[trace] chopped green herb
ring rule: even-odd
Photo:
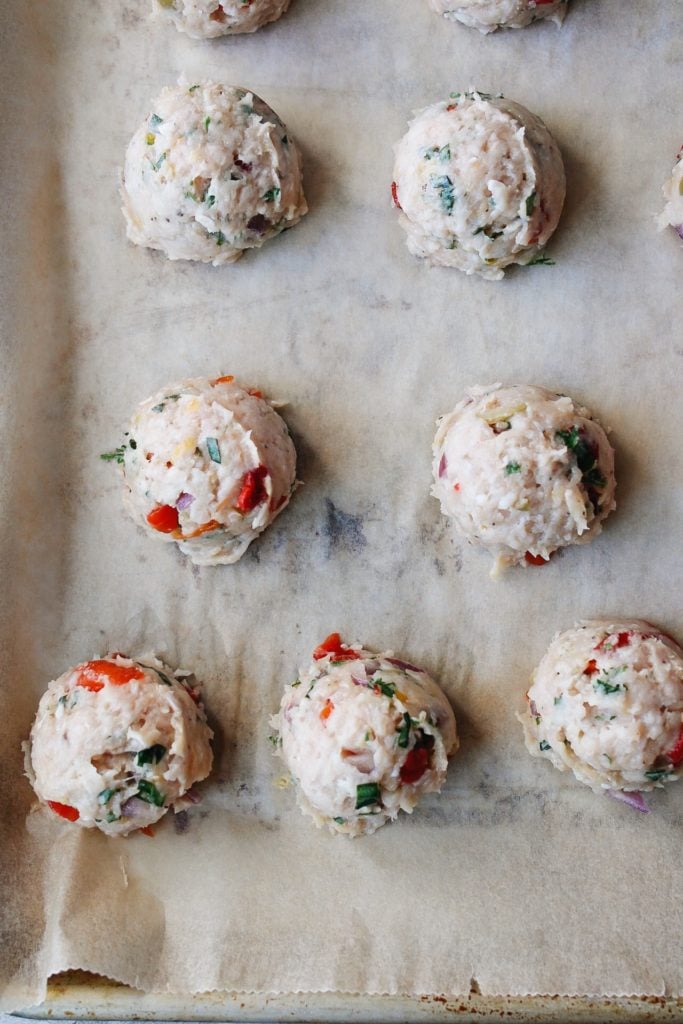
[[[165,150],[156,162],[152,162],[152,166],[155,171],[159,170],[162,164],[166,160],[167,154]]]
[[[550,745],[546,740],[542,740],[539,744],[539,749],[544,752],[549,750],[551,749]]]
[[[158,114],[153,113],[150,118],[150,125],[152,128],[156,128],[163,123],[163,119],[157,115]]]
[[[409,714],[406,711],[403,715],[403,722],[398,735],[398,745],[400,748],[404,748],[408,747],[411,724],[411,719]]]
[[[491,94],[477,90],[472,90],[464,93],[456,92],[449,93],[450,98],[457,99],[463,96],[468,99],[479,98],[483,100],[490,100],[494,98],[503,98],[503,94]]]
[[[527,218],[531,218],[535,204],[537,196],[537,192],[533,192],[527,197],[526,202],[526,214]]]
[[[211,122],[211,117],[207,116],[204,121],[204,128],[205,132],[208,132],[208,129]]]
[[[605,695],[609,695],[623,690],[621,684],[614,684],[610,683],[609,678],[599,678],[594,681],[593,685],[596,692],[601,692]]]
[[[559,696],[555,697],[553,702],[555,706],[559,705],[563,699],[563,695],[561,693]]]
[[[381,798],[380,788],[377,783],[365,783],[357,786],[356,810],[375,805],[381,803],[380,796]]]
[[[381,679],[372,679],[372,685],[375,690],[379,690],[384,696],[390,699],[393,698],[396,692],[396,686],[392,683],[387,683]]]
[[[124,464],[124,450],[126,446],[125,444],[111,452],[100,454],[100,458],[105,461],[115,461],[120,464]]]
[[[659,781],[663,778],[667,777],[670,773],[670,769],[666,768],[662,769],[652,769],[644,773],[646,778],[652,781]]]
[[[293,687],[297,687],[301,684],[301,680],[297,678],[290,685]]]
[[[138,791],[136,795],[141,799],[146,802],[154,805],[160,807],[164,805],[165,797],[153,784],[147,780],[140,780],[138,784]]]
[[[216,196],[212,194],[208,194],[210,195],[207,195],[205,201],[208,206],[211,207],[215,204],[216,200]]]
[[[346,819],[342,817],[334,817],[333,821],[338,825],[342,825],[346,823]]]
[[[276,200],[280,195],[281,191],[279,187],[275,187],[265,192],[262,199],[267,202],[272,202]]]
[[[525,266],[532,266],[541,265],[552,266],[556,265],[555,261],[547,256],[545,253],[540,253],[531,260]]]
[[[432,146],[423,151],[422,155],[425,160],[437,159],[442,162],[450,160],[451,156],[450,144],[446,144],[442,147]]]
[[[508,463],[505,467],[505,471],[506,475],[510,475],[515,474],[521,472],[521,465],[517,462]]]
[[[445,212],[450,214],[454,208],[455,198],[453,187],[453,183],[449,176],[445,175],[441,176],[432,175],[430,178],[430,185],[439,198],[442,208]]]
[[[535,717],[535,724],[538,725],[541,723],[541,717],[542,716],[538,715],[536,716]]]
[[[118,791],[117,789],[107,788],[100,792],[97,797],[98,804],[103,805],[107,804],[109,801]]]
[[[222,246],[226,240],[225,236],[221,230],[219,230],[216,232],[209,233],[209,237],[215,238],[217,246]]]
[[[221,464],[221,455],[219,445],[217,439],[212,437],[207,437],[206,442],[207,450],[210,458],[214,463]]]
[[[117,815],[112,811],[107,813],[105,820],[108,823],[112,823],[121,819],[121,815]]]
[[[159,413],[163,411],[165,404],[166,403],[162,402],[152,407],[151,411]]]
[[[195,84],[188,88],[189,93],[192,93],[199,88],[200,88],[200,84]]]
[[[64,706],[66,703],[68,695],[64,693],[59,699],[57,703],[57,706]]]
[[[281,737],[277,734],[270,734],[268,738],[271,744],[275,747],[279,746],[282,742]]]
[[[158,764],[167,752],[167,748],[160,744],[155,744],[150,747],[140,750],[136,756],[136,762],[138,766],[142,766],[146,764]]]

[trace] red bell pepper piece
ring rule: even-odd
[[[665,755],[674,766],[678,766],[683,760],[683,724],[676,743],[670,752]]]
[[[269,473],[265,466],[259,465],[256,469],[248,471],[243,478],[242,485],[236,504],[236,508],[243,513],[247,513],[259,505],[267,496],[264,482]]]
[[[124,685],[135,679],[142,679],[145,675],[138,666],[124,666],[104,660],[93,660],[78,667],[79,674],[76,685],[94,692],[98,692],[103,689],[106,682],[116,685]]]
[[[54,813],[66,819],[73,822],[79,819],[80,815],[78,810],[71,806],[55,801],[47,801],[48,805]]]
[[[171,533],[179,528],[179,518],[177,509],[169,505],[161,505],[150,511],[146,518],[149,525],[159,532],[167,534]]]
[[[417,782],[422,776],[429,766],[430,752],[426,747],[414,747],[408,754],[405,761],[400,770],[400,780],[405,784],[412,784]]]
[[[320,660],[328,655],[332,655],[332,660],[342,661],[345,660],[355,660],[360,659],[360,655],[357,651],[342,647],[342,641],[339,633],[332,633],[314,650],[313,655],[314,660]]]
[[[393,201],[395,206],[400,210],[402,210],[402,208],[398,198],[397,188],[397,184],[394,180],[391,185],[391,192]]]
[[[525,561],[529,564],[535,566],[541,566],[547,564],[549,560],[539,555],[534,555],[530,552],[527,551],[525,554]]]

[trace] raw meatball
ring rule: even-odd
[[[457,750],[458,742],[454,714],[440,687],[422,670],[385,654],[374,654],[358,646],[342,644],[339,634],[332,634],[314,651],[312,664],[285,690],[279,713],[274,718],[276,748],[297,784],[297,799],[303,812],[312,816],[318,826],[353,836],[373,832],[404,810],[410,814],[423,793],[438,792],[446,779],[447,758]]]
[[[565,173],[559,149],[542,121],[519,104],[475,91],[456,94],[421,111],[410,124],[408,131],[396,146],[392,193],[410,252],[434,265],[450,266],[494,281],[503,277],[504,268],[513,263],[526,265],[544,259],[539,255],[558,224],[565,197]]]
[[[170,259],[185,259],[220,264],[237,260],[246,249],[260,247],[264,242],[297,223],[308,210],[302,188],[301,154],[278,116],[261,99],[245,89],[207,82],[188,86],[184,83],[165,88],[154,104],[152,113],[135,133],[127,149],[122,185],[123,209],[131,242],[163,251]]]
[[[670,179],[664,185],[662,191],[667,201],[664,209],[657,220],[661,229],[671,226],[675,229],[681,239],[683,239],[683,146],[679,153]]]
[[[38,797],[60,816],[87,828],[95,827],[110,835],[124,835],[157,822],[193,785],[208,776],[212,763],[210,741],[213,735],[195,690],[153,656],[134,661],[118,653],[78,665],[50,683],[40,702],[29,740],[25,745],[27,774]]]
[[[615,507],[614,453],[603,429],[586,408],[576,405],[570,397],[556,394],[540,387],[496,384],[488,387],[473,387],[451,413],[440,418],[433,446],[433,495],[440,501],[443,514],[452,518],[465,538],[488,549],[495,557],[493,576],[508,565],[542,564],[560,547],[588,542],[600,532],[603,520]]]
[[[288,503],[295,484],[296,453],[286,425],[260,391],[246,389],[231,376],[214,379],[191,379],[163,389],[141,404],[133,416],[122,446],[103,458],[116,460],[122,465],[125,485],[124,500],[130,515],[154,537],[174,543],[198,565],[236,563],[256,537],[263,532]]]
[[[177,29],[196,39],[214,38],[226,35],[245,33],[251,33],[268,23],[279,19],[289,6],[290,0],[218,0],[153,0],[154,9],[168,20],[173,22]]]
[[[523,28],[540,19],[550,19],[559,25],[563,21],[566,11],[567,0],[428,0],[433,10],[447,18],[457,20],[486,34],[501,28]]]
[[[530,754],[548,758],[560,771],[571,769],[577,779],[597,791],[608,789],[637,791],[650,790],[680,777],[683,758],[683,650],[669,637],[644,621],[614,622],[608,621],[588,621],[556,636],[535,672],[527,697],[528,711],[520,716]]]

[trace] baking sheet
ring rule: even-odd
[[[650,817],[598,797],[526,755],[516,720],[528,677],[555,630],[587,616],[638,615],[681,635],[681,534],[680,247],[673,234],[655,235],[653,217],[680,138],[681,6],[674,0],[575,0],[561,32],[548,25],[487,38],[437,19],[422,0],[296,1],[285,19],[255,36],[203,45],[148,22],[146,3],[129,0],[3,0],[0,79],[3,120],[2,383],[2,681],[2,1007],[39,1003],[49,974],[78,966],[151,991],[446,993],[682,994],[680,787],[655,795]],[[215,775],[182,831],[169,816],[153,839],[108,840],[29,812],[31,797],[18,749],[45,683],[72,663],[107,650],[150,651],[197,672],[217,734]],[[319,640],[332,630],[423,663],[443,683],[458,713],[463,742],[443,794],[372,838],[351,842],[319,833],[295,810],[293,793],[273,785],[282,768],[271,759],[267,721],[282,688]],[[579,397],[611,427],[618,452],[619,509],[591,548],[570,550],[541,569],[488,580],[489,558],[460,544],[429,495],[432,424],[473,382],[534,381]],[[182,72],[249,86],[273,105],[303,149],[310,214],[296,229],[228,269],[176,264],[127,245],[116,190],[125,144],[161,87]],[[137,401],[174,378],[230,372],[290,404],[284,411],[300,451],[301,488],[289,509],[236,567],[197,569],[136,531],[122,514],[116,470],[99,461]],[[470,85],[519,100],[544,118],[563,148],[569,199],[551,252],[557,266],[522,269],[494,284],[427,267],[409,257],[389,201],[393,146],[413,109]]]

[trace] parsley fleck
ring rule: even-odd
[[[346,819],[342,817],[334,817],[333,820],[336,824],[341,825],[345,824],[346,823]]]
[[[381,803],[380,796],[380,786],[376,783],[366,783],[357,785],[356,810],[376,805]]]
[[[150,117],[150,125],[152,128],[156,128],[163,123],[163,119],[154,112]]]
[[[152,166],[155,171],[159,170],[162,164],[166,160],[167,154],[165,150],[156,162],[156,163],[152,161]]]
[[[553,702],[555,706],[559,705],[561,703],[563,696],[561,693],[560,695],[554,698]]]
[[[544,752],[550,750],[550,745],[546,740],[542,740],[539,744],[539,749]]]
[[[221,230],[219,230],[216,232],[209,233],[209,237],[215,238],[217,246],[222,246],[226,240],[225,236]]]
[[[218,442],[216,438],[208,437],[207,436],[206,441],[207,450],[210,458],[214,463],[221,464],[221,455]]]
[[[541,265],[552,266],[556,265],[555,261],[547,256],[544,252],[538,254],[531,260],[525,266],[532,266]]]
[[[301,684],[301,680],[297,678],[290,684],[292,688],[300,686]]]
[[[510,475],[515,474],[521,472],[521,465],[517,462],[510,462],[505,467],[505,471],[506,475]]]
[[[379,691],[386,697],[390,699],[393,698],[396,692],[396,686],[392,683],[387,683],[381,679],[372,679],[372,685],[375,691]]]
[[[441,176],[432,175],[430,178],[430,185],[439,198],[442,208],[446,213],[450,214],[454,208],[455,198],[453,187],[453,183],[449,176],[445,175]]]
[[[205,132],[208,132],[208,129],[211,122],[211,117],[207,116],[204,121],[204,128]]]
[[[126,446],[125,444],[111,452],[100,454],[100,458],[105,461],[115,461],[120,464],[124,464],[124,450]]]
[[[275,187],[270,189],[264,193],[261,200],[268,202],[273,202],[280,196],[281,190],[279,187]]]
[[[138,751],[136,757],[136,762],[138,766],[142,766],[146,764],[158,764],[167,752],[167,748],[160,744],[155,744],[150,747]]]
[[[644,773],[646,778],[652,781],[659,781],[663,778],[667,777],[670,773],[670,769],[666,768],[662,769],[652,769]]]
[[[190,87],[189,86],[188,93],[192,93],[199,88],[200,88],[200,84],[195,84]]]
[[[100,792],[97,797],[98,804],[103,805],[107,804],[110,800],[119,790],[111,788],[107,788]]]
[[[163,794],[152,783],[147,780],[140,780],[138,784],[138,789],[137,796],[144,801],[159,807],[163,806],[165,798]]]
[[[531,218],[535,204],[537,196],[537,192],[532,192],[526,199],[526,214],[527,218]]]
[[[594,681],[593,685],[596,692],[601,692],[605,695],[609,695],[623,690],[621,684],[616,684],[610,683],[609,678],[599,678]]]

